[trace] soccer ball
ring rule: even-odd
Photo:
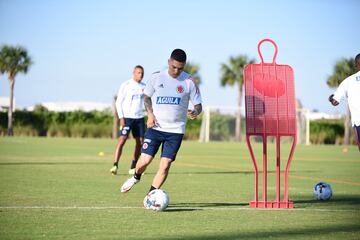
[[[332,190],[331,185],[324,182],[318,182],[314,187],[314,196],[316,200],[329,200],[332,196]]]
[[[166,209],[169,204],[169,198],[168,194],[164,191],[160,189],[156,189],[154,190],[153,190],[146,195],[143,202],[144,206],[146,209],[150,209],[156,211],[162,211]]]

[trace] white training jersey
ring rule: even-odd
[[[153,127],[153,129],[165,132],[184,134],[187,117],[187,113],[189,102],[190,100],[193,105],[201,104],[202,101],[200,92],[192,77],[187,72],[183,72],[175,79],[168,74],[168,70],[153,73],[144,90],[144,94],[152,98],[152,102],[153,112],[158,122],[158,126]]]
[[[350,76],[343,81],[341,83],[335,92],[333,97],[336,101],[340,102],[340,101],[343,97],[347,97],[348,104],[351,114],[352,125],[360,126],[360,71],[358,71],[358,72]]]
[[[119,118],[129,118],[138,119],[144,117],[144,103],[143,101],[144,97],[144,92],[145,84],[141,82],[139,83],[132,79],[130,79],[121,84],[120,88],[118,92],[116,103],[116,107]]]

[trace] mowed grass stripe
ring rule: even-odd
[[[229,159],[242,161],[245,160],[252,161],[249,154],[247,155],[239,154],[233,155],[235,154],[219,155],[200,155],[202,156],[196,155],[187,155],[183,154],[185,155],[180,155],[179,158],[192,158],[197,159],[195,158],[202,159]],[[314,162],[312,161],[330,162],[351,163],[360,163],[360,159],[348,159],[332,158],[312,157],[299,157],[295,156],[294,158],[293,156],[293,161],[309,161]],[[283,161],[287,161],[288,158],[283,156],[281,159]],[[256,158],[257,161],[262,161],[262,157],[260,158]],[[268,161],[272,160],[276,160],[275,159],[269,158],[268,156]]]
[[[208,169],[213,169],[220,170],[237,173],[253,173],[253,169],[249,169],[235,170],[234,167],[226,167],[217,165],[201,164],[178,162],[177,165],[189,167],[201,168]],[[322,181],[328,182],[331,183],[345,184],[355,186],[360,186],[360,182],[345,181],[336,179],[326,178],[311,177],[307,176],[291,175],[291,173],[290,172],[289,177],[290,178],[301,180],[309,180],[317,182]],[[275,176],[275,173],[268,173],[268,175]],[[259,170],[259,175],[263,172]],[[285,172],[281,170],[282,174]]]
[[[36,138],[12,138],[2,137],[0,143],[0,239],[76,239],[80,240],[103,239],[152,239],[156,240],[173,239],[213,240],[248,239],[360,239],[360,187],[351,184],[360,182],[360,166],[357,162],[359,156],[354,147],[344,154],[340,146],[297,146],[290,172],[291,181],[289,183],[290,199],[295,202],[295,208],[282,210],[268,209],[251,209],[248,205],[254,196],[254,183],[253,166],[245,143],[218,142],[203,144],[196,142],[184,141],[167,181],[162,187],[170,194],[170,205],[165,212],[159,213],[142,209],[142,202],[151,185],[153,177],[159,166],[159,153],[138,185],[127,194],[120,194],[119,187],[129,176],[127,172],[134,148],[134,141],[130,138],[124,149],[117,176],[111,176],[108,171],[111,167],[116,140],[104,139]],[[334,191],[333,198],[329,201],[316,201],[313,197],[312,188],[318,180],[332,180],[343,181],[332,184]],[[269,178],[269,199],[273,201],[275,192],[274,175]],[[269,173],[274,174],[274,148],[269,153]],[[262,145],[255,145],[254,150],[261,168]],[[105,152],[105,157],[97,156],[100,151]],[[269,144],[269,150],[275,146]]]
[[[328,178],[321,178],[315,177],[305,176],[289,175],[290,178],[292,178],[300,180],[311,180],[317,182],[323,181],[324,182],[332,183],[343,184],[355,186],[360,186],[360,183],[358,182],[346,181],[334,179]]]
[[[190,207],[192,206],[186,207],[173,207],[169,206],[164,212],[178,209],[191,210],[217,211],[240,211],[244,210],[253,211],[308,211],[331,212],[360,212],[360,209],[353,210],[345,209],[337,209],[303,208],[293,208],[287,209],[265,208],[260,208],[238,207]],[[70,209],[79,210],[100,210],[117,209],[121,210],[122,209],[140,209],[145,211],[144,207],[128,206],[0,206],[0,209],[21,209],[19,210],[32,209],[34,210],[39,209],[43,209],[66,210],[72,210]]]

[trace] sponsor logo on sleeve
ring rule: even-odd
[[[156,99],[156,104],[164,104],[175,105],[179,105],[180,103],[181,98],[179,97],[162,96],[158,96]]]

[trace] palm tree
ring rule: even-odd
[[[15,77],[17,73],[21,72],[26,74],[29,68],[32,63],[31,59],[28,55],[27,51],[25,48],[18,46],[16,47],[5,45],[1,47],[0,54],[0,72],[3,74],[7,73],[10,89],[10,95],[9,100],[10,102],[8,112],[8,136],[13,136],[13,128],[12,124],[13,120],[12,116],[13,110],[13,99],[14,93]]]
[[[199,85],[201,84],[201,77],[199,73],[199,69],[200,69],[199,65],[191,62],[187,62],[184,68],[184,71],[190,74],[194,79],[198,86]]]
[[[221,76],[220,80],[223,87],[228,85],[232,86],[237,85],[238,96],[237,97],[237,111],[236,118],[235,137],[238,142],[241,138],[240,131],[241,121],[241,117],[240,113],[242,96],[243,90],[244,79],[243,72],[245,65],[250,64],[255,62],[252,58],[250,61],[246,55],[239,55],[235,57],[230,57],[228,64],[221,64]]]
[[[337,61],[334,67],[332,75],[328,77],[327,81],[327,85],[331,88],[337,88],[344,79],[345,79],[356,72],[354,60],[350,58],[348,59],[343,58],[343,59]],[[348,145],[350,142],[350,111],[348,106],[346,116],[344,122],[344,145]]]

